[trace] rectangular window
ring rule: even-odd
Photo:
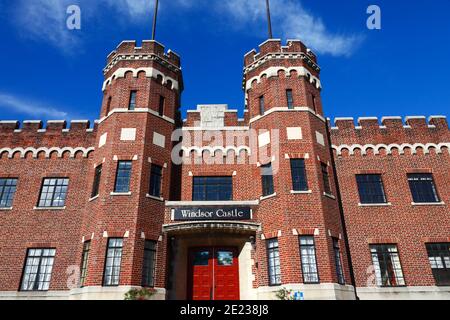
[[[104,286],[118,286],[120,282],[120,277],[121,265],[123,246],[123,239],[119,238],[110,238],[108,241],[108,245],[106,259],[104,274],[104,280],[103,282]]]
[[[271,239],[267,241],[267,251],[268,263],[269,283],[271,286],[280,285],[281,283],[281,271],[279,251],[278,239]]]
[[[345,281],[343,269],[340,250],[339,239],[335,238],[333,238],[333,246],[335,261],[336,272],[338,281],[339,284],[344,285]]]
[[[319,276],[317,264],[315,244],[314,236],[300,236],[300,249],[302,270],[304,283],[307,284],[319,283]]]
[[[271,163],[266,165],[261,166],[262,187],[262,192],[263,196],[267,196],[275,194],[274,187],[272,164]]]
[[[106,111],[105,116],[108,116],[109,113],[111,108],[112,97],[109,97],[107,101]]]
[[[330,182],[328,171],[328,165],[324,163],[321,163],[321,168],[323,181],[324,187],[324,192],[329,195],[331,195],[332,194]]]
[[[313,109],[316,113],[317,110],[317,103],[316,98],[314,94],[311,94],[311,98]]]
[[[405,284],[404,278],[399,256],[398,250],[396,245],[370,245],[372,259],[376,277],[377,285],[383,287],[387,287],[404,286]]]
[[[0,208],[8,208],[12,207],[14,196],[16,192],[17,184],[18,179],[8,179],[4,178],[6,179],[0,179]]]
[[[100,165],[95,168],[95,173],[93,185],[91,196],[91,198],[96,197],[98,194],[99,196],[99,190],[101,178],[102,170],[102,165]]]
[[[147,240],[145,241],[144,254],[143,266],[142,281],[142,287],[154,287],[154,280],[156,261],[156,242]]]
[[[119,161],[118,164],[117,172],[116,177],[115,188],[114,192],[119,193],[126,193],[130,191],[131,169],[132,171],[132,161]]]
[[[365,174],[363,175],[357,175],[356,178],[359,192],[360,200],[361,204],[374,204],[385,203],[387,202],[381,175],[379,174]]]
[[[54,249],[45,249],[37,248],[35,249],[28,249],[27,256],[23,273],[21,287],[21,291],[48,291],[49,289],[51,278],[54,261],[56,250]]]
[[[293,191],[307,191],[308,189],[307,176],[306,174],[305,161],[304,159],[291,159],[290,161],[291,167],[291,171],[293,187]]]
[[[131,91],[130,96],[129,104],[129,108],[128,109],[132,111],[136,109],[137,92],[138,91]]]
[[[193,201],[228,201],[233,199],[233,192],[232,177],[194,177],[193,186]]]
[[[157,197],[161,197],[161,188],[162,174],[163,168],[160,166],[152,164],[151,168],[150,187],[149,194],[152,196]]]
[[[435,185],[432,174],[408,174],[408,180],[413,199],[413,202],[418,203],[436,203],[440,201]]]
[[[162,96],[160,96],[159,104],[159,108],[158,112],[160,116],[163,116],[164,115],[165,103],[165,98]]]
[[[64,207],[67,194],[68,185],[70,180],[66,178],[48,178],[44,179],[39,200],[38,207]]]
[[[435,279],[436,285],[441,286],[450,286],[450,243],[429,243],[431,244],[426,244],[429,260],[432,269],[433,275]]]
[[[261,96],[259,99],[259,105],[260,115],[264,115],[265,111],[265,103],[264,96]]]
[[[289,90],[286,90],[287,102],[288,109],[292,109],[294,108],[293,95],[293,91],[291,89],[287,89]]]
[[[88,265],[90,248],[91,244],[91,241],[86,241],[83,246],[82,260],[81,264],[80,281],[80,286],[83,287],[85,283],[87,276]]]

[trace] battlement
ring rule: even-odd
[[[157,41],[151,40],[146,40],[142,41],[142,45],[139,47],[134,39],[131,41],[122,41],[113,52],[110,53],[107,58],[107,64],[109,65],[114,62],[114,60],[120,56],[134,56],[137,60],[140,55],[143,59],[147,55],[155,55],[162,59],[179,68],[180,68],[181,64],[181,60],[179,55],[169,49],[166,54],[165,47]],[[130,57],[129,60],[133,60]]]
[[[198,105],[196,110],[189,110],[187,114],[187,118],[184,122],[184,127],[190,127],[201,128],[207,130],[215,129],[218,130],[225,127],[237,127],[246,126],[248,122],[244,119],[239,119],[237,110],[229,110],[227,105]]]
[[[350,144],[381,144],[404,143],[433,143],[450,142],[450,133],[447,120],[445,116],[430,116],[428,119],[424,116],[409,116],[404,120],[400,117],[384,117],[380,120],[375,117],[366,117],[358,118],[356,126],[354,118],[335,118],[334,125],[331,129],[331,133],[333,144],[337,145]]]
[[[285,54],[289,55],[290,54],[300,54],[302,59],[310,60],[311,64],[316,65],[317,63],[317,57],[311,50],[307,48],[305,44],[299,40],[287,40],[287,45],[283,46],[280,39],[270,39],[262,43],[259,47],[259,53],[254,49],[246,54],[244,58],[244,62],[245,68],[249,68],[253,64],[257,62],[265,57],[270,54],[272,54],[276,57]],[[294,55],[290,55],[293,59]]]

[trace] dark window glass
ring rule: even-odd
[[[90,248],[91,244],[91,241],[88,241],[84,243],[83,247],[82,260],[81,265],[80,282],[80,286],[83,287],[85,283],[85,281],[87,277],[88,265]]]
[[[118,193],[125,193],[130,191],[130,182],[131,178],[132,162],[130,161],[119,161],[118,166],[116,177],[115,189],[114,191]]]
[[[38,249],[28,249],[26,261],[22,279],[21,290],[24,291],[45,291],[49,290],[56,249]]]
[[[280,261],[278,241],[277,239],[269,239],[271,240],[267,240],[267,249],[268,263],[269,279],[269,283],[271,286],[280,285],[281,283],[281,272]]]
[[[364,175],[358,175],[356,176],[360,198],[361,204],[370,204],[385,203],[387,202],[385,194],[382,180],[382,176],[379,174],[368,174]]]
[[[151,168],[150,187],[149,194],[152,196],[156,197],[160,197],[161,195],[161,190],[162,172],[163,168],[160,166],[152,164]]]
[[[136,108],[137,92],[138,91],[131,91],[130,95],[129,108],[127,109],[131,110],[135,110]]]
[[[95,168],[95,174],[94,179],[92,192],[91,196],[92,198],[97,196],[98,194],[99,196],[99,190],[101,178],[102,170],[102,165],[100,165]]]
[[[387,287],[404,286],[405,284],[404,278],[399,256],[398,250],[396,245],[371,245],[370,247],[371,251],[373,264],[375,271],[377,285],[383,287]]]
[[[8,208],[12,207],[14,196],[16,192],[17,184],[18,179],[0,179],[0,208]]]
[[[156,247],[157,245],[155,241],[145,240],[144,255],[143,267],[142,280],[142,287],[154,287],[154,279],[156,263]]]
[[[108,240],[108,245],[106,259],[104,274],[104,286],[119,286],[122,255],[123,247],[123,239],[119,238],[112,238]]]
[[[263,196],[268,196],[274,194],[274,186],[273,175],[272,164],[269,164],[261,166],[262,187],[262,192]]]
[[[316,113],[317,110],[317,103],[315,95],[312,94],[311,97],[313,109]]]
[[[450,243],[431,243],[426,245],[430,264],[432,269],[433,275],[438,286],[450,286]]]
[[[109,113],[111,108],[112,97],[109,97],[107,101],[106,112],[105,116],[108,116]]]
[[[316,257],[315,242],[313,236],[300,236],[300,249],[302,269],[304,283],[319,283],[319,276]]]
[[[291,171],[293,186],[293,191],[307,191],[308,189],[307,177],[306,172],[305,163],[304,159],[291,159],[290,164],[291,162]]]
[[[160,96],[159,106],[159,110],[158,111],[160,116],[163,116],[164,115],[165,103],[165,98],[162,96]]]
[[[210,253],[209,251],[198,251],[193,254],[193,265],[196,266],[207,266],[209,265],[209,261]]]
[[[232,177],[194,177],[193,192],[193,201],[227,201],[233,199],[233,194]]]
[[[260,115],[263,115],[265,112],[265,103],[264,96],[261,96],[259,99],[259,105]]]
[[[66,178],[46,178],[43,182],[39,201],[38,206],[41,207],[64,207],[67,194],[68,185],[70,180]]]
[[[324,191],[325,193],[330,195],[332,194],[330,182],[328,171],[328,167],[327,164],[323,163],[321,163],[321,168],[323,180],[324,187]]]
[[[342,263],[341,256],[339,241],[338,239],[334,238],[333,239],[333,245],[335,261],[336,272],[339,284],[345,284],[345,280],[344,275]]]
[[[411,191],[413,198],[414,203],[435,203],[440,201],[434,182],[432,174],[408,174],[408,179]]]
[[[293,109],[294,107],[293,97],[293,93],[292,90],[288,89],[290,90],[286,90],[287,101],[288,109]]]

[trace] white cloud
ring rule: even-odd
[[[68,116],[68,112],[61,111],[56,108],[45,105],[41,103],[31,102],[15,96],[5,93],[0,93],[0,108],[8,109],[16,113],[26,114],[35,117],[39,117],[63,119]]]

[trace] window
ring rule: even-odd
[[[332,193],[331,189],[329,176],[328,171],[328,165],[324,163],[321,163],[321,168],[323,180],[324,188],[324,192],[329,195],[333,194]]]
[[[374,204],[385,203],[387,202],[385,194],[382,180],[382,176],[379,174],[367,174],[363,175],[358,175],[356,176],[360,199],[361,204]]]
[[[259,99],[259,105],[260,115],[264,115],[265,111],[265,103],[264,96],[261,96]]]
[[[317,103],[316,98],[314,94],[311,94],[311,98],[313,109],[316,113],[317,110]]]
[[[14,196],[16,191],[17,183],[17,179],[0,179],[0,208],[8,208],[12,207]]]
[[[233,199],[233,194],[232,177],[194,177],[193,186],[193,201],[227,201]]]
[[[137,92],[138,91],[131,91],[130,96],[129,107],[128,109],[132,111],[136,109]]]
[[[69,182],[69,179],[65,178],[45,178],[42,187],[39,201],[38,206],[41,207],[65,207],[65,200],[67,195],[67,191]]]
[[[426,245],[429,259],[436,285],[441,286],[450,286],[450,243],[431,243]]]
[[[316,257],[315,242],[313,236],[300,236],[300,249],[302,269],[304,283],[308,284],[319,283],[319,277]]]
[[[107,101],[106,112],[105,116],[109,116],[108,115],[110,111],[112,101],[112,97],[109,97]]]
[[[281,269],[280,264],[279,247],[277,239],[271,239],[267,241],[267,249],[268,263],[269,283],[271,286],[280,285],[281,283]]]
[[[54,249],[41,249],[28,249],[26,261],[22,279],[21,288],[22,291],[48,291],[49,289],[51,278],[54,261],[56,250]]]
[[[162,96],[160,96],[159,105],[159,109],[158,111],[160,116],[163,116],[164,115],[165,103],[165,98]]]
[[[293,191],[307,191],[308,189],[307,178],[305,164],[305,160],[303,159],[291,159],[290,164],[291,162],[291,171],[293,187]]]
[[[82,260],[81,264],[80,281],[80,286],[83,287],[85,283],[85,281],[87,277],[88,265],[90,248],[91,244],[91,241],[86,241],[83,246]]]
[[[291,89],[287,89],[289,90],[286,90],[287,102],[288,109],[292,109],[294,108],[293,97],[293,93]]]
[[[144,254],[143,266],[142,281],[142,287],[154,287],[154,278],[156,262],[156,242],[147,240],[145,241]]]
[[[96,197],[98,194],[99,196],[99,190],[101,178],[102,170],[102,165],[100,165],[95,168],[95,173],[91,198]]]
[[[408,179],[411,191],[413,198],[414,203],[433,203],[440,202],[434,182],[432,174],[408,174]]]
[[[337,238],[333,238],[333,245],[335,261],[336,270],[338,282],[340,284],[345,284],[345,280],[344,275],[342,263],[341,256],[339,241]]]
[[[273,172],[272,168],[272,164],[271,163],[266,165],[261,166],[262,187],[262,190],[263,196],[267,196],[275,194],[274,189]]]
[[[106,259],[104,275],[104,286],[117,286],[119,285],[121,265],[123,246],[123,239],[119,238],[110,238],[108,241],[108,245]]]
[[[131,176],[132,162],[130,161],[119,161],[118,163],[118,167],[116,177],[115,190],[113,190],[117,193],[126,193],[130,191],[130,184]]]
[[[161,197],[161,190],[162,172],[163,168],[160,166],[152,164],[151,168],[150,187],[149,194],[152,196],[157,197]]]
[[[398,250],[396,245],[370,245],[372,259],[376,277],[377,285],[383,287],[387,287],[404,286],[405,284],[404,278],[399,256]]]

